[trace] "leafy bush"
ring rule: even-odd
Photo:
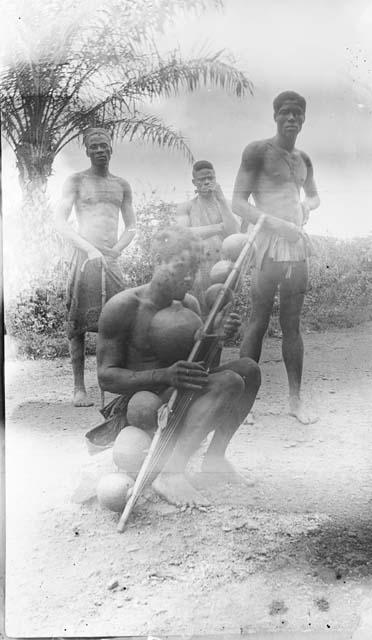
[[[126,283],[128,287],[133,287],[138,286],[150,280],[152,274],[151,249],[151,242],[154,235],[157,231],[170,225],[174,220],[174,216],[176,205],[172,203],[167,203],[160,201],[151,201],[143,204],[136,212],[137,218],[137,234],[135,239],[122,256],[121,261],[121,265]]]

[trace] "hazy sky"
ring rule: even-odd
[[[203,16],[183,15],[159,40],[159,48],[165,50],[178,45],[185,54],[194,55],[226,49],[233,55],[239,68],[245,71],[254,84],[254,96],[240,100],[216,91],[203,91],[197,94],[184,95],[154,103],[149,108],[186,136],[196,159],[206,158],[213,162],[225,194],[230,197],[242,150],[248,142],[273,135],[275,130],[272,114],[272,98],[282,90],[293,89],[305,95],[308,104],[306,122],[298,140],[298,147],[307,151],[312,158],[322,204],[314,214],[308,228],[310,232],[346,237],[372,232],[372,217],[370,213],[372,202],[372,93],[368,87],[372,66],[372,2],[332,0],[226,0],[224,11],[209,10]],[[148,146],[124,143],[115,145],[111,169],[129,180],[134,191],[135,201],[154,190],[161,197],[178,201],[193,193],[189,165],[180,154],[161,151]],[[49,188],[53,199],[57,198],[62,184],[69,173],[84,169],[87,165],[84,149],[72,143],[56,160]],[[11,192],[13,201],[18,188],[13,156],[5,149],[3,170],[5,205]]]

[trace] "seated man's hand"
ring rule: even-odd
[[[227,339],[233,338],[239,330],[241,326],[241,319],[239,315],[235,313],[230,313],[225,321],[224,326],[224,338]]]
[[[202,362],[198,362],[178,361],[166,369],[166,380],[169,386],[175,387],[177,389],[184,389],[197,391],[202,389],[208,384],[208,374]]]

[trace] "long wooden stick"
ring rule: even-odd
[[[106,301],[107,294],[106,285],[106,275],[104,266],[102,260],[101,262],[101,313]],[[103,409],[105,405],[105,393],[104,391],[101,387],[100,389],[101,405],[101,409]]]
[[[164,454],[166,449],[176,428],[181,422],[185,412],[193,398],[194,392],[181,392],[174,390],[167,404],[159,408],[158,415],[158,427],[155,433],[147,455],[138,474],[130,496],[121,515],[117,528],[118,532],[123,533],[127,521],[144,487],[156,468],[154,460]],[[203,327],[201,336],[195,343],[189,355],[187,361],[191,362],[197,360],[205,341],[213,327],[217,315],[223,307],[228,290],[236,287],[240,278],[242,268],[247,260],[255,238],[261,229],[265,218],[261,216],[255,226],[253,233],[244,246],[242,250],[212,307]],[[160,441],[164,432],[170,430],[165,436],[164,444]],[[170,424],[173,419],[174,425]],[[164,450],[159,452],[160,447]],[[178,400],[181,406],[177,405]],[[215,340],[219,338],[214,336]]]

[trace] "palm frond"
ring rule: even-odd
[[[222,52],[218,53],[209,57],[202,57],[190,59],[182,59],[178,54],[174,53],[166,60],[151,60],[149,65],[147,58],[142,61],[142,66],[130,72],[124,83],[115,85],[115,89],[118,96],[129,96],[135,99],[141,98],[168,97],[182,90],[195,91],[202,87],[210,87],[222,89],[241,98],[249,93],[253,95],[253,85],[243,72],[239,71],[236,67],[223,61]]]
[[[167,125],[159,118],[155,116],[142,113],[138,111],[133,112],[121,117],[114,117],[107,114],[107,105],[105,110],[76,114],[76,118],[74,123],[61,139],[58,148],[59,151],[73,140],[78,138],[84,130],[90,126],[103,126],[110,131],[114,139],[132,141],[139,141],[173,151],[181,152],[190,164],[194,160],[193,155],[184,136],[179,132]]]

